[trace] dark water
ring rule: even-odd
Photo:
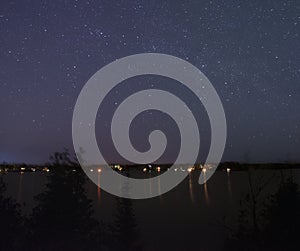
[[[240,203],[245,199],[250,190],[249,175],[248,171],[232,171],[228,173],[218,170],[204,186],[197,183],[200,171],[193,171],[181,184],[171,191],[159,197],[143,200],[136,200],[132,202],[138,228],[140,232],[144,250],[222,250],[226,239],[237,226],[239,213],[241,209]],[[6,195],[13,198],[22,205],[22,214],[30,215],[32,208],[37,205],[33,197],[44,191],[48,173],[36,172],[34,173],[8,173],[3,176],[7,187]],[[263,187],[258,203],[262,203],[268,197],[276,192],[283,177],[292,177],[295,182],[300,184],[300,170],[259,170],[251,172],[254,189]],[[95,218],[109,224],[113,224],[116,210],[116,198],[102,190],[92,183],[88,181],[85,188],[87,196],[92,199]]]

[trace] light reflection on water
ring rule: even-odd
[[[232,191],[231,180],[230,173],[227,173],[227,185],[229,198],[232,199]]]
[[[195,204],[199,203],[199,201],[203,203],[207,206],[210,206],[209,182],[205,182],[204,184],[200,185],[198,183],[198,178],[200,173],[196,171],[190,171],[187,178],[188,182],[188,189],[189,197],[191,204]],[[88,192],[93,198],[93,192],[90,190],[94,187],[96,187],[97,191],[97,200],[99,205],[100,205],[101,199],[101,191],[100,184],[101,172],[99,173],[98,171],[97,176],[98,182],[98,186],[93,186],[92,184],[92,188],[88,188],[89,192]],[[227,190],[227,197],[231,199],[233,198],[230,173],[227,172],[225,178]],[[144,189],[145,193],[147,193],[151,194],[152,192],[152,187],[153,185],[149,178],[153,177],[153,172],[147,172],[147,174],[145,174],[149,180],[149,182],[145,182]],[[161,180],[159,176],[158,177],[158,181],[157,186],[158,186],[158,190],[161,194]],[[160,200],[164,200],[165,195],[161,195],[159,196]],[[206,176],[206,174],[204,171],[203,175]],[[221,175],[224,172],[220,172]],[[201,197],[205,199],[201,199],[201,198]]]
[[[207,182],[202,185],[198,184],[197,180],[200,174],[200,171],[191,171],[185,181],[184,180],[180,185],[169,192],[160,196],[162,201],[170,194],[174,193],[181,194],[181,198],[187,192],[189,196],[183,198],[188,199],[193,204],[199,203],[209,205],[211,201],[212,192],[218,196],[222,194],[224,198],[228,198],[234,202],[237,202],[235,194],[240,194],[240,192],[232,190],[233,182],[238,190],[244,190],[248,188],[247,172],[238,171],[236,172],[227,172],[219,171]],[[7,193],[14,198],[17,202],[21,203],[26,202],[26,207],[30,208],[35,195],[42,191],[47,181],[45,173],[9,173],[4,176],[7,184]],[[86,189],[88,195],[95,201],[99,203],[103,200],[102,196],[103,196],[100,186],[101,178],[101,172],[94,172],[97,176],[98,186],[97,186],[91,182],[88,182]],[[279,178],[282,179],[283,172],[286,175],[290,175],[291,170],[281,171],[257,171],[253,172],[258,174],[268,174],[277,173]],[[150,181],[145,184],[144,190],[151,193],[153,184]],[[300,174],[299,170],[294,170],[293,173],[296,179],[299,179]],[[158,190],[161,191],[161,180],[158,178]],[[152,177],[152,173],[147,173],[148,178]],[[31,197],[30,201],[26,201],[26,200]],[[222,189],[226,186],[226,190]],[[93,191],[96,191],[95,196]],[[204,196],[201,198],[201,194]]]
[[[160,183],[161,179],[160,181],[160,176],[158,176],[158,190],[160,195],[161,193],[161,181]]]
[[[23,173],[20,173],[19,178],[18,188],[17,199],[16,198],[17,203],[21,203],[22,201],[23,184]]]
[[[97,189],[97,200],[100,205],[101,199],[101,195],[100,182],[101,172],[98,172],[98,176]]]
[[[189,173],[189,190],[190,198],[192,202],[193,204],[194,202],[194,197],[193,186],[192,173]]]
[[[197,176],[198,174],[194,172],[190,172],[188,175],[188,187],[189,197],[192,204],[197,203],[198,200],[202,200],[199,197],[197,201],[194,197],[199,196],[199,191],[203,190],[205,200],[204,201],[206,205],[209,205],[210,201],[208,189],[208,182],[204,183],[203,185],[199,185],[197,181]],[[97,200],[99,205],[101,201],[101,190],[100,185],[101,173],[97,173],[98,186],[89,185],[88,192],[89,194],[93,194],[92,190],[94,186],[97,190]],[[153,185],[149,178],[149,181],[150,182],[146,182],[144,186],[145,193],[152,193],[152,187]],[[158,182],[157,184],[159,193],[161,193],[161,180],[159,176],[158,177]],[[231,193],[230,181],[229,174],[227,179],[228,185],[228,193],[232,194]],[[154,177],[149,172],[146,177],[148,178]],[[161,195],[159,197],[162,201],[165,195]],[[194,191],[197,190],[198,188],[198,191]]]
[[[208,191],[208,186],[207,188],[208,184],[207,186],[208,183],[206,181],[203,185],[204,189],[205,201],[208,206],[210,203]]]

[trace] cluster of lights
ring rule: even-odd
[[[184,172],[187,171],[190,173],[195,170],[195,167],[192,167],[185,169],[181,167],[179,168],[175,168],[174,170],[175,172],[180,171]]]
[[[103,171],[101,170],[103,169],[99,168],[95,171],[97,171],[97,173],[101,173]],[[90,172],[94,172],[94,169],[90,169]]]
[[[145,167],[143,168],[143,172],[147,172],[147,171],[151,172],[152,167],[153,166],[149,164],[147,169],[147,167]],[[159,166],[154,169],[158,172],[161,172],[161,167]]]
[[[118,171],[122,171],[123,168],[119,165],[114,165],[114,168],[118,170]]]
[[[46,167],[45,168],[44,166],[43,171],[47,172],[51,171]]]
[[[186,172],[190,173],[197,169],[193,166],[186,169],[182,167],[177,168],[173,168],[175,172],[179,171]],[[203,173],[205,173],[210,169],[213,167],[210,165],[200,165],[200,167]],[[147,171],[151,172],[152,167],[153,168],[150,164],[148,165],[142,169],[143,172],[147,172]],[[102,171],[101,167],[96,169],[91,169],[88,171],[92,172],[96,171],[99,175]],[[120,171],[124,170],[123,169],[120,165],[113,165],[112,167],[117,170]],[[156,166],[158,167],[155,167],[156,172],[160,173],[162,170],[160,166]],[[41,170],[45,172],[50,172],[50,169],[47,167],[45,167]],[[21,167],[20,170],[21,173],[23,173],[26,171],[26,167]],[[231,172],[231,168],[226,168],[225,170],[228,175]],[[36,172],[37,170],[36,168],[32,167],[29,169],[33,172]],[[5,171],[7,171],[7,169],[0,169],[0,172]],[[77,170],[75,169],[71,170],[74,172]]]
[[[195,167],[191,167],[186,170],[190,173],[195,170]]]
[[[20,170],[21,168],[21,172],[19,173],[24,174],[25,168],[26,167],[21,167]]]
[[[195,166],[193,166],[186,169],[182,167],[176,168],[174,168],[174,169],[175,172],[180,171],[185,172],[187,171],[189,173],[194,172],[192,171],[196,170]],[[212,169],[212,166],[208,165],[204,165],[206,166],[200,166],[201,169],[204,174],[205,172],[206,174],[207,170]],[[144,167],[142,170],[143,172],[147,172],[147,171],[151,172],[152,165],[149,164],[148,167]],[[117,171],[121,171],[124,169],[119,165],[113,165],[113,168],[119,170]],[[162,169],[161,168],[160,166],[159,166],[154,169],[159,173],[160,173]],[[99,173],[103,172],[102,171],[102,170],[103,169],[99,168],[95,170]],[[230,173],[231,169],[229,168],[227,168],[226,171],[228,173]],[[49,172],[49,170],[48,168],[44,168],[43,171],[45,171]],[[90,172],[94,172],[94,169],[90,169]],[[21,168],[21,170],[25,170],[25,168]],[[74,169],[73,171],[75,171]]]

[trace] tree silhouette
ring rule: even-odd
[[[269,183],[269,180],[260,185],[254,186],[251,175],[249,179],[250,188],[250,192],[245,196],[243,205],[247,205],[246,208],[241,206],[238,229],[234,236],[226,241],[225,246],[225,250],[298,250],[300,243],[298,236],[298,232],[300,225],[300,194],[298,184],[293,181],[292,176],[288,179],[282,178],[277,191],[274,195],[270,195],[266,198],[260,198],[262,191],[266,188]]]
[[[92,217],[93,212],[92,207],[92,202],[86,196],[84,187],[85,183],[85,176],[75,160],[71,160],[68,150],[61,153],[56,153],[51,157],[52,165],[45,191],[40,194],[35,198],[38,204],[33,210],[29,225],[31,229],[29,246],[33,249],[44,250],[83,250],[100,249],[102,233],[99,224]]]
[[[299,236],[298,236],[300,225],[300,195],[299,188],[298,184],[294,182],[292,178],[289,178],[288,180],[281,183],[278,191],[273,197],[273,202],[268,208],[268,213],[266,216],[269,222],[266,228],[264,237],[265,241],[270,249],[285,250],[298,250],[300,243]]]
[[[10,198],[6,198],[3,194],[7,190],[1,174],[0,179],[0,250],[17,250],[21,248],[21,244],[24,240],[24,234],[23,223],[20,211],[20,206],[16,203]]]
[[[114,239],[116,240],[114,244],[114,248],[118,250],[130,251],[133,250],[142,250],[141,238],[133,208],[132,201],[129,199],[118,197],[116,197],[116,206],[117,210],[115,216],[115,218],[112,230]],[[124,174],[127,176],[130,176],[128,171]],[[125,190],[124,193],[126,193],[127,186],[125,186]]]

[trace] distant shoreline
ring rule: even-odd
[[[245,171],[250,170],[277,170],[296,169],[300,168],[300,163],[251,163],[229,162],[223,162],[218,165],[217,170]],[[51,170],[56,168],[57,166],[50,164],[39,165],[17,164],[0,164],[0,173],[11,172],[32,172],[41,171],[48,172]],[[158,169],[162,172],[168,170],[173,164],[156,164],[134,165],[130,165],[110,164],[111,168],[116,171],[143,170],[154,171]],[[202,164],[196,164],[192,165],[186,164],[181,164],[183,165],[178,165],[178,168],[182,166],[185,171],[189,169],[189,167],[193,167],[193,170],[200,170],[213,167],[209,164],[205,166]],[[66,165],[61,167],[69,168],[75,171],[81,167],[78,165]],[[104,165],[94,165],[90,168],[100,168]]]

